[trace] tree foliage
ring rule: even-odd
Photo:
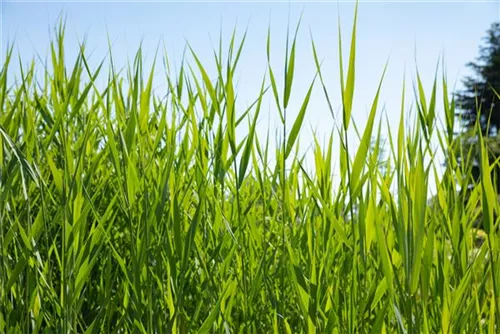
[[[457,116],[461,117],[463,129],[472,130],[478,120],[483,134],[491,135],[495,135],[500,128],[500,106],[498,92],[500,92],[500,22],[493,22],[483,39],[485,44],[479,47],[479,55],[476,60],[466,65],[473,70],[475,75],[468,76],[463,80],[464,90],[456,93],[456,99],[458,110]]]

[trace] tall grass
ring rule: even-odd
[[[294,78],[296,36],[286,46],[284,71],[270,66],[253,103],[245,111],[238,108],[234,77],[245,39],[231,38],[227,52],[215,52],[216,77],[211,78],[192,49],[193,62],[184,62],[177,75],[172,72],[164,55],[168,92],[165,98],[153,93],[154,66],[145,71],[141,48],[126,72],[120,72],[111,60],[91,69],[83,46],[73,66],[65,61],[64,27],[59,27],[51,51],[51,63],[39,74],[34,62],[27,68],[20,65],[21,80],[13,84],[8,81],[13,48],[8,48],[0,76],[0,332],[131,332],[154,333],[215,332],[422,333],[496,333],[500,321],[497,219],[500,210],[490,174],[485,172],[466,200],[462,190],[472,181],[470,164],[461,163],[454,147],[455,103],[450,98],[444,74],[427,93],[418,76],[415,90],[416,112],[414,118],[405,110],[406,88],[402,87],[399,129],[389,132],[388,154],[382,164],[379,158],[382,149],[378,102],[380,87],[374,87],[374,98],[366,126],[361,130],[358,150],[349,150],[348,132],[354,130],[351,119],[355,88],[356,19],[347,60],[343,60],[339,31],[342,101],[332,101],[313,42],[311,54],[318,69],[294,121],[287,116]],[[295,149],[313,87],[323,90],[327,105],[342,104],[343,124],[332,132],[327,146],[314,139],[314,173],[309,172]],[[269,136],[261,139],[255,134],[263,100],[270,93],[282,120],[282,136],[271,153]],[[487,242],[476,249],[472,224],[477,217],[481,206]],[[443,173],[437,172],[442,164],[430,142],[436,138],[448,161]],[[483,172],[492,169],[483,144],[480,162]],[[340,161],[340,184],[336,186],[332,177],[334,161]],[[429,198],[430,178],[436,177],[436,196]],[[238,141],[236,133],[248,125],[248,135]],[[332,147],[336,141],[341,149],[335,158]],[[272,46],[270,32],[267,43],[268,60]],[[442,89],[443,101],[436,101],[437,90]],[[437,122],[442,109],[445,123]],[[104,89],[95,83],[104,78]]]

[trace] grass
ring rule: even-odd
[[[499,208],[490,172],[484,174],[466,199],[460,190],[472,181],[471,169],[459,159],[455,137],[455,104],[449,94],[444,73],[427,94],[418,76],[415,91],[416,111],[413,117],[404,106],[408,95],[403,84],[399,129],[389,132],[387,157],[380,161],[382,147],[378,111],[379,87],[374,89],[374,97],[367,124],[359,133],[360,143],[356,152],[349,150],[348,132],[353,130],[351,118],[355,87],[356,28],[355,20],[345,73],[339,31],[343,124],[332,131],[328,145],[323,147],[314,139],[314,172],[308,172],[295,149],[313,88],[320,88],[333,114],[332,102],[313,42],[311,53],[318,69],[294,121],[287,118],[294,77],[296,36],[287,41],[284,71],[268,66],[262,85],[248,109],[240,110],[233,79],[245,41],[232,37],[227,52],[215,52],[216,77],[211,78],[191,48],[192,62],[185,62],[177,75],[172,72],[164,55],[168,94],[161,98],[152,90],[155,67],[144,71],[141,49],[125,72],[118,71],[111,60],[91,69],[83,46],[74,65],[65,63],[64,27],[60,25],[51,48],[51,63],[39,74],[34,62],[27,68],[19,64],[21,79],[13,84],[8,81],[12,61],[12,48],[8,48],[0,76],[0,332],[131,332],[154,333],[214,332],[423,333],[496,333],[499,322],[499,238],[495,232]],[[270,152],[270,139],[255,135],[263,98],[271,94],[284,126],[275,152]],[[478,216],[477,206],[482,208],[485,242],[477,249],[472,223]],[[481,138],[480,163],[482,171],[493,168],[487,157],[487,147]],[[437,173],[442,163],[430,141],[437,140],[448,161],[443,173]],[[333,183],[333,164],[339,160],[341,180],[338,186]],[[436,177],[436,196],[429,196],[430,178]],[[249,133],[239,141],[236,134],[247,124]],[[333,143],[340,143],[339,157],[332,155]],[[96,80],[104,78],[105,88],[97,88]],[[267,46],[268,60],[272,46],[269,32]],[[442,89],[443,101],[436,101],[437,90]],[[437,122],[441,107],[445,123]],[[277,89],[283,77],[283,92]]]

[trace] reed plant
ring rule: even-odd
[[[290,101],[293,91],[297,37],[292,34],[286,43],[284,69],[271,67],[272,38],[269,31],[265,53],[270,63],[253,103],[242,109],[235,90],[235,75],[245,39],[232,36],[227,48],[214,51],[215,76],[210,76],[194,50],[188,47],[189,58],[175,74],[170,68],[167,54],[157,57],[153,67],[145,69],[142,48],[125,71],[117,69],[111,55],[96,67],[91,67],[83,44],[74,64],[65,60],[64,25],[57,29],[50,53],[50,62],[40,69],[34,60],[28,68],[19,61],[20,80],[8,81],[14,64],[13,45],[7,49],[0,74],[0,332],[171,333],[301,333],[497,333],[500,318],[498,213],[500,209],[490,172],[497,163],[488,161],[488,147],[479,133],[481,176],[465,199],[462,190],[473,181],[470,164],[464,163],[467,154],[456,146],[455,103],[448,89],[445,75],[435,77],[432,88],[425,90],[418,74],[413,95],[402,84],[399,128],[388,132],[386,154],[381,168],[381,126],[387,121],[380,116],[379,95],[384,75],[373,91],[373,101],[366,126],[355,131],[352,119],[355,94],[356,22],[355,17],[347,60],[343,57],[339,27],[341,102],[333,100],[313,41],[310,46],[316,69],[315,78],[290,120]],[[296,149],[313,88],[320,89],[333,114],[334,105],[341,105],[342,121],[333,129],[326,146],[314,137],[312,173]],[[283,123],[277,143],[256,135],[263,99],[271,97]],[[163,60],[168,93],[155,94],[153,77]],[[486,241],[477,248],[473,223],[480,213]],[[348,141],[354,131],[359,134],[359,145],[354,152]],[[414,98],[416,111],[410,114],[404,101]],[[447,163],[443,170],[437,151],[444,153]],[[339,167],[338,183],[332,175],[337,160]],[[431,179],[435,179],[435,193],[430,194]],[[443,101],[437,101],[438,90],[442,90]]]

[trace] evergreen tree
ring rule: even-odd
[[[466,65],[473,70],[474,74],[463,79],[464,90],[454,94],[457,110],[456,114],[461,120],[461,131],[457,139],[454,143],[457,155],[458,163],[466,167],[464,175],[470,175],[471,179],[462,181],[466,184],[461,184],[461,193],[466,203],[469,201],[470,191],[479,181],[481,177],[481,169],[479,165],[480,149],[476,129],[476,122],[478,122],[483,134],[490,164],[494,165],[491,171],[492,180],[498,194],[500,194],[500,166],[497,161],[500,156],[500,22],[494,22],[490,27],[483,39],[484,43],[479,49],[479,55],[474,62],[470,62]],[[473,223],[474,227],[482,228],[483,218],[481,214]]]
[[[456,100],[459,110],[457,114],[462,120],[462,125],[466,131],[474,128],[476,121],[479,121],[483,133],[488,136],[495,135],[500,128],[500,104],[498,94],[500,94],[500,22],[496,22],[491,25],[484,39],[485,45],[480,46],[480,53],[475,62],[468,63],[467,66],[475,72],[475,76],[468,76],[462,81],[466,89],[456,94]]]

